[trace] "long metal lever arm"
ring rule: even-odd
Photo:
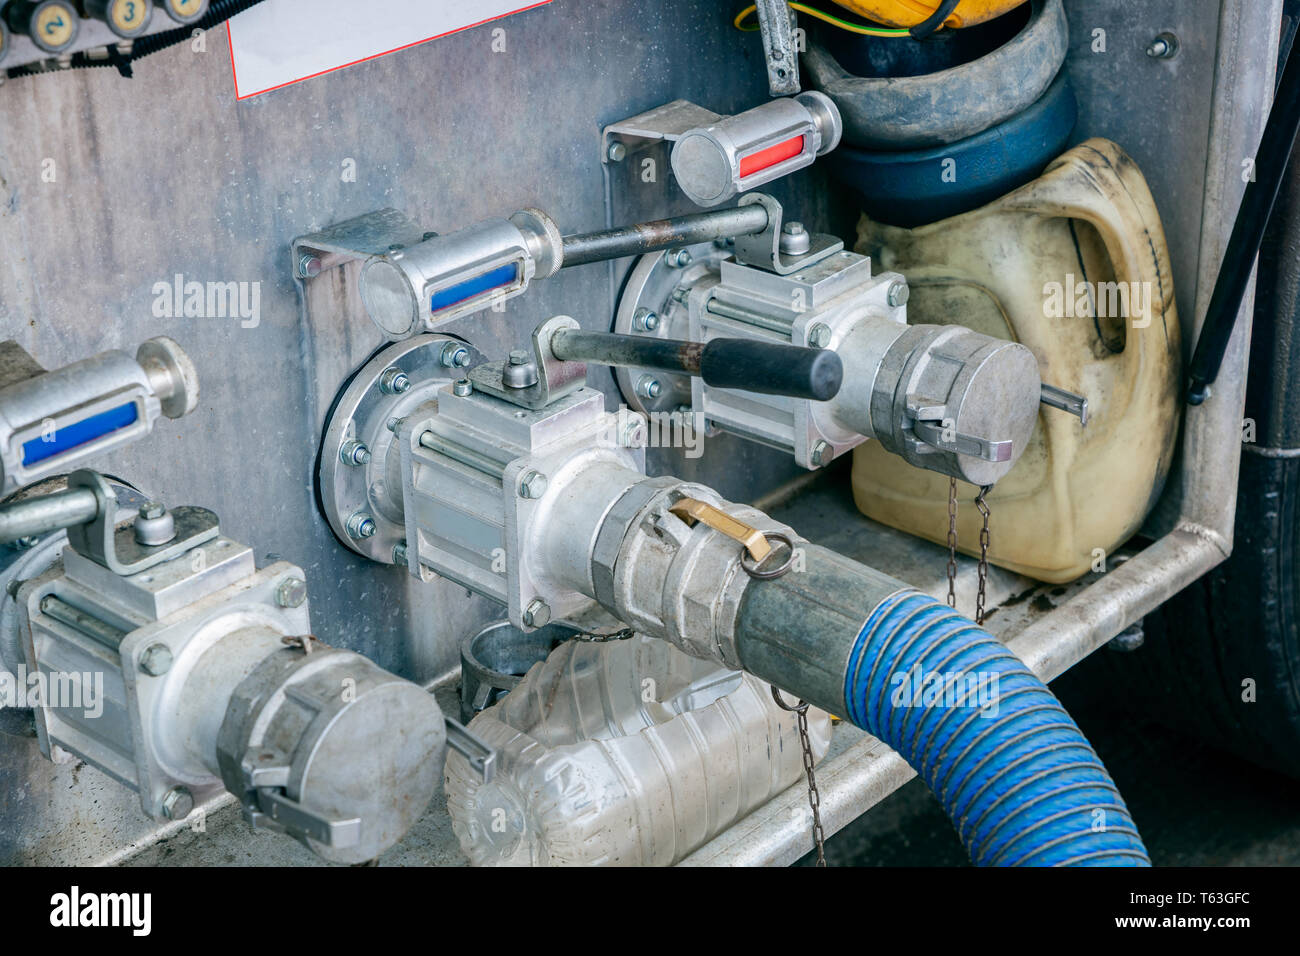
[[[573,330],[560,330],[550,340],[551,351],[560,360],[642,368],[683,373],[699,377],[712,386],[826,402],[837,394],[843,381],[843,365],[838,354],[832,351],[738,339],[718,338],[705,343]]]
[[[90,489],[70,489],[0,506],[0,543],[7,543],[90,522],[98,516],[99,501]]]
[[[762,233],[769,225],[769,213],[759,202],[736,207],[635,224],[603,231],[567,236],[562,239],[562,268],[630,256],[729,237]]]

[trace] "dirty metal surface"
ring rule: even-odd
[[[174,337],[197,363],[203,393],[197,411],[95,465],[171,502],[197,502],[219,513],[225,533],[254,547],[260,565],[283,557],[307,571],[316,632],[329,643],[359,651],[404,675],[424,681],[455,670],[459,640],[500,612],[447,581],[421,586],[394,569],[367,563],[337,543],[314,506],[312,471],[323,420],[340,383],[382,343],[360,308],[355,269],[334,270],[309,286],[315,325],[309,325],[290,271],[291,238],[387,205],[440,232],[535,204],[551,213],[568,234],[696,211],[665,179],[643,183],[632,165],[606,168],[599,156],[600,128],[680,97],[727,114],[762,102],[767,87],[756,36],[736,33],[714,0],[652,0],[637,4],[556,2],[504,21],[505,52],[494,53],[491,27],[476,29],[236,104],[224,31],[214,31],[201,54],[186,44],[137,63],[132,82],[101,69],[15,79],[0,88],[0,339],[14,338],[47,368],[163,334]],[[1198,266],[1219,4],[1216,0],[1069,0],[1072,41],[1068,65],[1081,103],[1077,139],[1099,134],[1117,140],[1141,164],[1165,219],[1184,323],[1193,321]],[[137,797],[86,766],[49,764],[14,720],[0,724],[0,862],[52,864],[123,859],[167,834],[142,816]],[[629,260],[567,268],[495,312],[453,323],[448,328],[495,357],[524,344],[536,323],[557,312],[573,315],[587,329],[607,331]],[[706,482],[732,500],[752,500],[797,473],[786,455],[726,436],[694,459],[674,450],[650,450],[650,470]],[[874,564],[924,588],[916,573],[941,574],[936,548],[860,520],[842,529]],[[813,228],[851,236],[855,216],[813,167],[770,190]],[[166,317],[175,279],[239,284],[250,314]],[[426,841],[421,862],[452,862],[458,853],[440,823],[407,838]],[[1167,28],[1179,33],[1179,57],[1158,62],[1144,56],[1150,37]],[[251,839],[233,813],[235,844],[297,847],[273,837]],[[619,404],[611,371],[593,368],[590,382]],[[1094,29],[1106,30],[1107,53],[1091,51]],[[1001,584],[1000,600],[1021,592],[1014,581]]]

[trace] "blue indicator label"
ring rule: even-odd
[[[137,403],[131,402],[121,406],[92,416],[80,421],[55,430],[51,433],[28,441],[23,444],[23,466],[30,466],[86,444],[136,422],[138,418]]]
[[[482,293],[514,283],[519,278],[519,263],[511,263],[434,293],[431,300],[431,312],[437,312],[464,302]]]

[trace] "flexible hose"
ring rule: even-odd
[[[1149,858],[1124,802],[1094,750],[1048,688],[994,637],[928,596],[908,590],[888,598],[873,611],[853,644],[844,681],[849,720],[890,745],[914,768],[941,801],[976,865],[1149,866]]]

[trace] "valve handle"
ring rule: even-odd
[[[833,399],[843,383],[843,363],[835,351],[730,338],[717,338],[704,343],[567,329],[556,332],[550,341],[550,349],[559,360],[662,370],[698,376],[711,386],[818,401]]]

